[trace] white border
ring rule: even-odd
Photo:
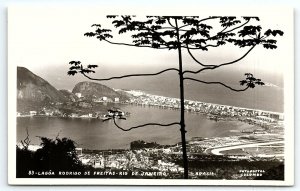
[[[12,63],[9,62],[11,55],[9,43],[8,44],[8,184],[19,185],[49,185],[53,184],[58,185],[242,185],[257,186],[261,185],[280,186],[290,186],[294,184],[294,50],[294,46],[294,37],[289,37],[291,48],[287,57],[286,68],[284,72],[284,97],[285,125],[286,129],[285,136],[285,181],[241,180],[188,180],[184,180],[178,179],[174,180],[166,179],[157,180],[149,179],[91,179],[43,178],[39,179],[21,178],[16,178],[16,154],[15,150],[16,136],[16,128],[10,128],[12,127],[16,127],[16,71],[16,66]],[[158,7],[126,7],[124,6],[115,8],[107,7],[102,7],[101,14],[131,14],[168,15],[193,15],[197,15],[198,10],[211,10],[210,14],[227,15],[242,15],[253,14],[253,12],[264,12],[265,10],[279,12],[282,14],[284,12],[288,22],[290,22],[290,30],[293,31],[293,12],[291,8],[283,7],[259,7],[261,8],[253,7],[242,8],[240,7],[216,7],[178,7],[171,10],[165,7],[156,8]],[[8,18],[10,17],[10,10],[15,9],[22,8],[22,6],[9,7]],[[9,24],[8,22],[8,41],[9,42]],[[85,6],[84,8],[89,8]]]

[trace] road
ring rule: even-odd
[[[272,142],[255,143],[254,143],[238,145],[230,146],[221,147],[209,148],[206,152],[211,154],[218,155],[224,155],[221,153],[220,152],[228,150],[239,149],[243,148],[256,147],[267,145],[274,144],[284,144],[284,141],[274,141]]]

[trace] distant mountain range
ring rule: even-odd
[[[79,100],[78,96],[74,95],[79,92],[82,98],[90,100],[105,97],[112,100],[117,97],[122,101],[124,101],[129,98],[127,96],[112,89],[104,85],[98,83],[92,82],[81,82],[75,85],[75,86],[71,92],[67,90],[58,90],[45,80],[24,67],[17,67],[17,110],[22,111],[37,110],[47,106],[54,105],[58,103],[74,102]]]

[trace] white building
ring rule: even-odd
[[[96,168],[104,168],[105,166],[105,162],[103,157],[99,158],[98,159],[94,161],[94,163],[93,167]]]
[[[75,95],[79,98],[83,97],[82,96],[82,94],[80,93],[75,93]]]
[[[256,118],[260,120],[269,122],[273,122],[276,121],[272,118],[264,116],[257,116]]]
[[[30,116],[32,116],[37,115],[37,111],[30,111]]]

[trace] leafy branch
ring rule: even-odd
[[[250,21],[250,19],[255,19],[259,21],[259,17],[242,17],[247,21],[242,24],[226,31],[224,30],[228,27],[240,22],[238,21],[233,21],[226,24],[221,25],[225,27],[221,32],[217,33],[218,34],[207,39],[197,39],[197,41],[202,43],[206,45],[201,45],[190,47],[191,42],[196,41],[189,35],[185,42],[186,45],[184,46],[187,50],[189,54],[193,59],[194,61],[202,66],[206,66],[211,67],[206,69],[216,69],[214,68],[234,63],[240,60],[246,56],[249,52],[246,53],[242,58],[232,62],[219,65],[208,65],[201,62],[191,53],[191,49],[198,49],[206,51],[208,47],[216,47],[224,45],[228,42],[240,47],[241,48],[249,46],[256,47],[254,46],[261,45],[267,49],[277,49],[276,43],[278,42],[270,37],[276,37],[277,35],[282,36],[284,33],[280,30],[273,30],[269,29],[265,31],[262,36],[262,29],[260,25],[257,26],[247,25]],[[244,27],[236,33],[240,36],[235,38],[235,33],[230,33],[233,31],[240,28]],[[206,44],[208,40],[215,40],[218,42],[215,44]],[[198,73],[202,71],[202,70],[194,72],[192,71],[187,71],[187,73]],[[225,17],[220,19],[222,24],[222,20],[229,20]],[[253,49],[251,47],[250,51]]]
[[[93,78],[87,75],[87,74],[91,73],[95,73],[96,72],[92,69],[98,67],[97,65],[88,65],[85,69],[83,66],[80,61],[72,61],[68,63],[71,65],[72,65],[69,69],[68,74],[73,76],[78,73],[80,73],[86,77],[91,80],[103,81],[107,81],[115,79],[119,79],[131,77],[149,76],[153,76],[158,75],[164,73],[168,71],[176,71],[178,72],[179,70],[175,68],[170,68],[154,73],[136,74],[132,74],[120,76],[118,76],[107,78]]]
[[[104,28],[99,24],[93,24],[92,27],[96,27],[95,31],[86,33],[83,35],[90,37],[95,37],[101,41],[105,41],[111,44],[120,45],[139,47],[144,47],[160,49],[177,49],[181,45],[184,49],[187,42],[190,44],[190,49],[194,49],[207,50],[208,47],[217,47],[225,44],[225,37],[235,36],[235,33],[231,33],[231,32],[244,26],[255,17],[242,17],[247,21],[236,27],[235,26],[242,22],[235,17],[227,17],[213,16],[201,19],[197,16],[146,16],[147,19],[143,21],[134,20],[135,16],[125,15],[117,16],[119,15],[108,16],[108,18],[113,19],[112,23],[118,30],[119,34],[130,32],[135,33],[131,35],[133,40],[132,43],[114,42],[108,39],[113,37],[111,33],[113,30]],[[210,30],[214,27],[202,22],[212,19],[219,19],[220,24],[225,29],[213,36],[210,35]],[[179,20],[184,24],[181,26],[176,26],[170,22],[173,20]],[[175,38],[177,31],[181,33],[180,36],[181,41],[179,45]],[[217,41],[216,45],[209,45],[203,46],[202,43],[206,44],[207,41],[213,41]],[[189,39],[190,36],[197,36],[197,39]],[[235,27],[225,32],[224,30],[231,27]],[[187,29],[182,29],[186,27],[190,27]]]
[[[240,81],[240,85],[243,86],[245,85],[246,87],[242,89],[236,89],[229,86],[221,82],[209,82],[193,78],[187,77],[184,78],[184,80],[190,80],[206,84],[218,84],[223,86],[233,91],[238,92],[244,91],[248,89],[249,88],[253,88],[257,85],[259,85],[263,86],[264,84],[265,83],[261,81],[261,79],[254,78],[252,74],[250,73],[245,73],[246,79]]]

